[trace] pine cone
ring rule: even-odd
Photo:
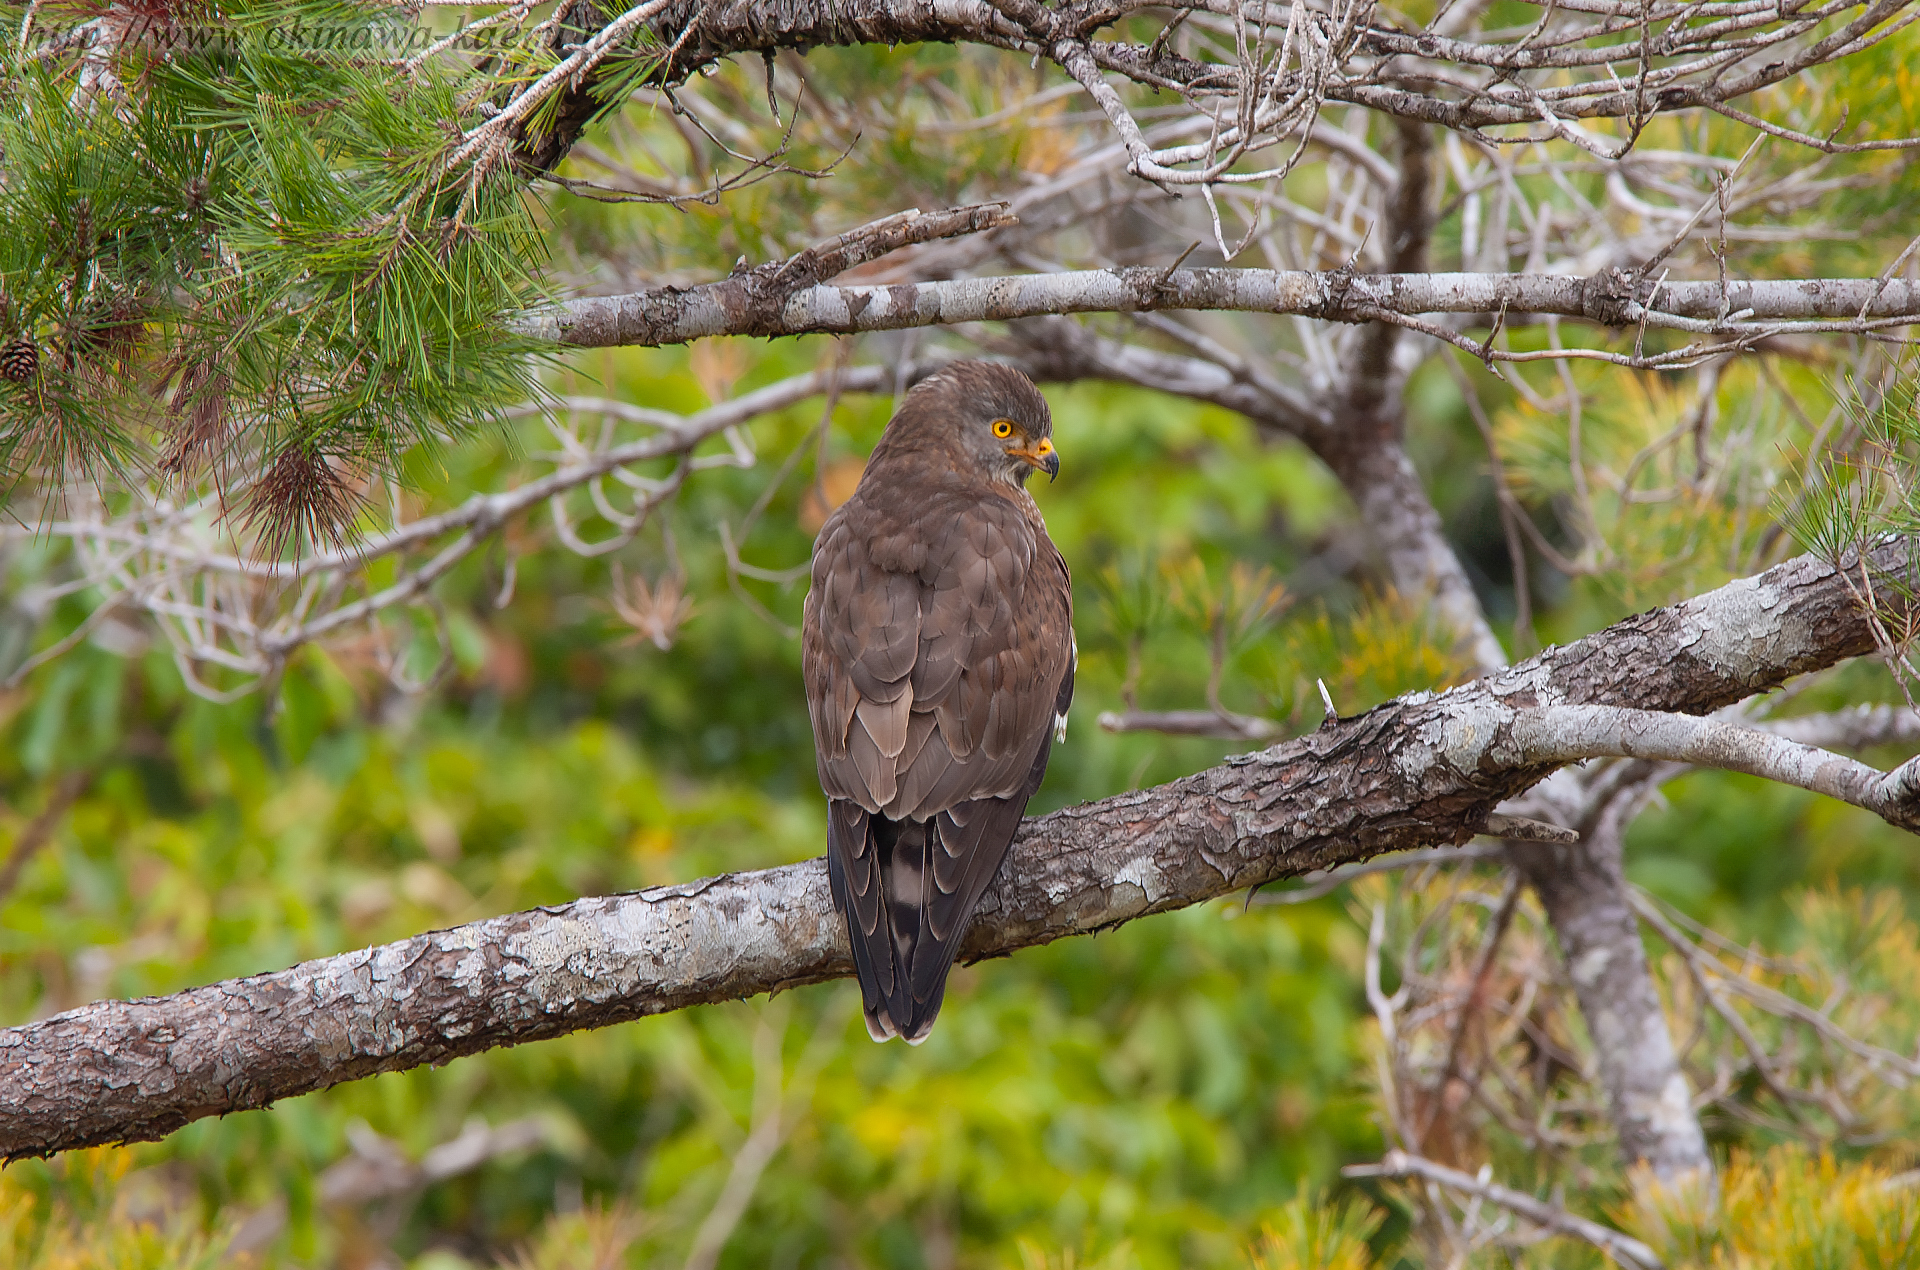
[[[29,337],[21,336],[0,347],[0,377],[15,383],[22,383],[32,378],[37,372],[40,361],[40,353],[35,343]]]

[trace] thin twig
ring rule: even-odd
[[[51,840],[60,820],[92,781],[93,770],[79,770],[65,774],[55,785],[45,806],[26,827],[16,840],[4,864],[0,866],[0,901],[4,901],[12,891],[32,857]]]

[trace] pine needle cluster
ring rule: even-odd
[[[468,435],[537,390],[538,354],[507,321],[542,298],[543,240],[523,178],[510,163],[451,161],[499,80],[470,59],[401,57],[423,34],[394,9],[332,2],[223,5],[217,29],[196,25],[197,9],[160,0],[139,10],[39,6],[28,23],[20,7],[0,6],[12,31],[27,31],[0,76],[0,399],[0,462],[13,482],[101,479],[143,464],[186,482],[212,476],[265,555],[348,533],[367,474],[393,472],[405,452]]]
[[[1872,616],[1878,651],[1913,705],[1920,694],[1920,669],[1913,652],[1920,643],[1920,612],[1915,609],[1913,541],[1920,535],[1920,370],[1910,358],[1892,365],[1881,383],[1850,382],[1841,403],[1844,428],[1830,446],[1816,449],[1807,464],[1804,488],[1782,502],[1781,519],[1804,546],[1835,564],[1862,608]],[[1903,539],[1909,543],[1907,568],[1875,572],[1866,566],[1864,552],[1875,543]]]
[[[1808,465],[1805,493],[1788,507],[1788,522],[1796,537],[1808,548],[1836,562],[1886,535],[1912,535],[1920,531],[1920,369],[1909,359],[1892,367],[1882,383],[1851,382],[1840,403],[1845,424],[1832,444],[1816,451]]]
[[[1716,1188],[1697,1178],[1664,1188],[1645,1172],[1635,1174],[1633,1199],[1618,1214],[1624,1226],[1646,1239],[1674,1270],[1753,1270],[1773,1266],[1857,1267],[1861,1270],[1886,1270],[1913,1265],[1920,1252],[1920,1206],[1915,1203],[1916,1176],[1869,1161],[1840,1161],[1832,1154],[1787,1145],[1762,1153],[1734,1152]]]

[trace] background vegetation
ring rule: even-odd
[[[781,1081],[781,1141],[726,1252],[728,1265],[992,1263],[1236,1264],[1298,1192],[1346,1194],[1337,1166],[1379,1154],[1360,981],[1366,934],[1339,893],[1303,906],[1213,904],[961,971],[941,1027],[922,1049],[872,1046],[845,984],[669,1017],[346,1086],[258,1113],[196,1124],[155,1146],[12,1166],[3,1181],[20,1242],[50,1212],[71,1211],[100,1242],[144,1213],[212,1240],[237,1226],[267,1264],[458,1265],[510,1253],[558,1267],[598,1240],[625,1246],[632,1265],[683,1256],[754,1124],[755,1081]],[[723,554],[701,526],[742,516],[766,479],[758,472],[708,474],[673,513],[696,611],[671,651],[623,636],[605,567],[524,543],[513,602],[497,610],[498,564],[475,563],[447,590],[458,668],[436,694],[402,699],[351,650],[309,648],[285,678],[273,718],[256,699],[220,706],[184,694],[167,655],[114,626],[6,695],[5,769],[15,856],[66,792],[80,790],[0,901],[0,1009],[20,1021],[102,997],[161,993],[518,908],[815,855],[824,834],[794,643],[774,623],[796,620],[801,587],[759,589],[771,622],[729,594]],[[1076,574],[1084,664],[1074,726],[1035,808],[1042,810],[1196,770],[1231,748],[1215,742],[1106,734],[1092,720],[1119,703],[1128,628],[1115,629],[1116,594],[1142,569],[1161,596],[1238,560],[1290,577],[1344,526],[1339,500],[1301,454],[1259,445],[1238,417],[1122,388],[1052,391],[1065,474],[1039,497]],[[1741,777],[1691,776],[1636,831],[1633,875],[1691,915],[1780,948],[1805,938],[1795,896],[1869,887],[1906,899],[1920,884],[1911,844],[1871,816]],[[1447,652],[1401,602],[1338,583],[1317,595],[1288,593],[1286,614],[1246,643],[1222,694],[1239,709],[1299,718],[1301,681],[1324,676],[1344,711],[1449,678]],[[474,1119],[538,1122],[533,1145],[459,1177],[363,1205],[326,1205],[322,1177],[374,1133],[416,1159]],[[1201,632],[1171,599],[1142,650],[1141,702],[1191,705],[1203,692],[1208,657]],[[597,358],[601,388],[628,399],[692,406],[701,392],[681,352],[626,352]],[[752,560],[801,561],[810,542],[805,481],[789,480],[755,528]],[[1477,462],[1445,383],[1423,395],[1427,463],[1471,471]],[[423,499],[482,485],[517,449],[504,438],[452,452],[445,471],[420,474]],[[828,433],[828,463],[863,454],[885,421],[885,398],[841,403]],[[1573,591],[1542,623],[1552,634],[1629,609],[1622,600]],[[766,453],[812,444],[815,404],[756,426]],[[59,575],[58,556],[27,543],[8,560],[16,597]],[[746,377],[777,376],[827,351],[805,341],[752,352]],[[1471,526],[1484,483],[1462,478],[1448,513]],[[138,1255],[167,1266],[191,1238],[152,1236]],[[1871,1143],[1873,1158],[1902,1161],[1910,1135]],[[102,1241],[101,1265],[137,1254]],[[1390,1203],[1373,1247],[1395,1236]]]
[[[0,1261],[47,1266],[210,1266],[243,1252],[261,1266],[655,1265],[1104,1266],[1391,1264],[1415,1254],[1391,1191],[1338,1173],[1382,1152],[1374,1022],[1362,990],[1368,909],[1385,888],[1286,906],[1234,898],[956,972],[941,1025],[922,1049],[870,1044],[848,984],[675,1015],[352,1085],[177,1133],[163,1143],[12,1166],[0,1177]],[[714,527],[730,525],[745,561],[773,570],[804,562],[825,491],[844,490],[890,413],[886,395],[808,402],[750,425],[759,466],[700,473],[650,534],[602,561],[560,550],[544,519],[530,516],[440,585],[451,662],[423,692],[396,692],[373,642],[307,646],[270,692],[219,705],[186,692],[169,650],[138,622],[111,618],[0,696],[0,1023],[18,1023],[99,998],[167,992],[519,908],[818,855],[825,833],[792,629],[804,590],[733,573]],[[1064,473],[1036,494],[1074,573],[1082,664],[1073,728],[1033,809],[1039,812],[1193,772],[1238,746],[1099,730],[1106,709],[1196,706],[1208,688],[1210,616],[1230,594],[1241,618],[1220,693],[1231,709],[1311,728],[1323,679],[1343,714],[1466,671],[1418,606],[1354,568],[1356,527],[1340,486],[1298,445],[1263,440],[1241,416],[1138,389],[1049,386]],[[1872,1034],[1909,1053],[1920,1002],[1920,953],[1908,913],[1920,890],[1915,844],[1869,815],[1747,778],[1698,773],[1637,822],[1629,874],[1682,915],[1875,988]],[[1789,1132],[1763,1117],[1712,1120],[1725,1202],[1643,1204],[1597,1149],[1586,1178],[1623,1224],[1680,1264],[1900,1264],[1914,1254],[1914,1107],[1897,1091],[1873,1107],[1871,1130]],[[1847,393],[1841,351],[1733,364],[1716,382],[1715,428],[1743,429],[1744,470],[1604,511],[1611,566],[1591,577],[1536,579],[1534,632],[1554,642],[1739,574],[1790,542],[1762,541],[1831,403]],[[643,208],[555,200],[534,210],[557,263],[603,283],[629,265],[704,277],[807,236],[841,207],[957,204],[1011,170],[1046,171],[1050,133],[1038,127],[964,133],[934,153],[905,127],[861,133],[831,180],[770,179],[717,207]],[[1411,447],[1503,637],[1523,645],[1484,447],[1461,383],[1476,384],[1518,489],[1541,516],[1568,495],[1564,427],[1475,367],[1459,378],[1432,363],[1409,388]],[[824,339],[586,353],[545,371],[548,387],[683,411],[848,355],[897,358],[903,340],[874,337],[854,351]],[[983,114],[1034,90],[1032,77],[935,49],[816,51],[811,72],[901,120],[948,94]],[[498,487],[551,443],[543,423],[458,421],[472,438],[398,454],[410,516]],[[94,607],[61,540],[8,538],[0,648],[8,667],[77,628]],[[1622,466],[1694,408],[1689,379],[1582,366],[1589,464]],[[1912,166],[1872,154],[1843,165],[1818,213],[1868,227],[1868,239],[1781,243],[1813,272],[1853,273],[1902,227]],[[680,578],[693,606],[668,648],[640,635],[611,602],[637,578]],[[1897,697],[1888,675],[1863,664],[1807,689],[1804,708]],[[485,1126],[512,1141],[471,1168],[434,1175],[435,1152]],[[1908,83],[1913,39],[1846,70],[1862,84]],[[840,139],[830,115],[799,130],[789,163],[825,166]],[[725,69],[710,90],[746,114],[761,93],[758,67]],[[1920,133],[1920,99],[1876,97],[1876,129]],[[409,649],[424,680],[438,655],[424,625]],[[1539,1264],[1574,1265],[1591,1250],[1553,1242]],[[664,125],[636,107],[624,126],[651,137]]]

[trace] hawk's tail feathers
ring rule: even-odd
[[[1021,813],[1019,802],[995,799],[972,804],[966,826],[945,814],[927,822],[895,821],[869,813],[847,799],[830,802],[828,865],[834,903],[845,919],[869,1034],[878,1042],[898,1036],[915,1046],[925,1040],[939,1014],[949,973],[974,908],[996,870]]]
[[[834,904],[846,922],[851,953],[862,991],[864,1017],[871,1039],[882,1043],[906,1031],[894,1022],[899,1018],[912,1019],[903,957],[896,946],[896,907],[889,902],[887,881],[883,880],[899,827],[848,800],[834,799],[829,802],[828,853],[829,878]],[[908,1035],[912,1044],[924,1039],[925,1028]]]

